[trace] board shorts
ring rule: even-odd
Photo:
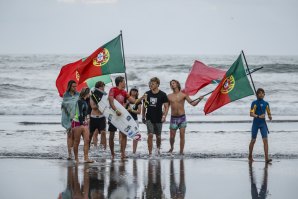
[[[93,133],[97,128],[99,132],[107,130],[106,129],[106,118],[102,115],[98,116],[90,116],[90,120],[89,129],[90,133]]]
[[[80,122],[73,120],[72,120],[71,124],[71,128],[73,128],[81,126]]]
[[[170,123],[169,129],[170,128],[172,130],[176,130],[182,128],[186,128],[187,124],[186,117],[185,115],[180,115],[182,116],[171,116]]]
[[[252,131],[252,139],[256,139],[257,137],[258,131],[260,128],[260,130],[262,137],[263,138],[267,138],[268,134],[268,131],[267,126],[265,122],[253,122],[252,128],[251,133]]]
[[[108,131],[112,132],[116,132],[117,130],[117,129],[112,123],[108,122],[109,125],[108,130]]]
[[[162,123],[153,123],[149,120],[146,121],[147,130],[148,134],[151,133],[158,135],[161,135],[162,127]]]

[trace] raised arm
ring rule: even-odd
[[[186,97],[187,102],[193,106],[195,106],[205,97],[201,96],[196,100],[195,101],[191,100],[191,99],[187,94]]]

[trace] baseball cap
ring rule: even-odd
[[[137,86],[133,86],[131,89],[131,90],[135,90],[138,91],[138,87]]]

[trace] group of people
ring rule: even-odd
[[[156,141],[157,153],[160,155],[162,126],[166,119],[169,109],[171,109],[170,127],[170,146],[169,153],[173,153],[175,139],[178,128],[180,132],[180,154],[184,155],[185,135],[185,131],[187,124],[184,105],[186,101],[194,107],[204,98],[202,96],[193,101],[187,94],[182,92],[180,83],[176,80],[170,80],[170,86],[173,93],[167,94],[159,89],[160,82],[159,78],[155,77],[151,78],[149,82],[149,90],[139,98],[139,92],[137,87],[132,87],[129,93],[125,90],[126,83],[124,77],[120,76],[115,78],[115,87],[111,88],[108,93],[108,98],[111,109],[115,111],[116,115],[121,116],[121,111],[117,110],[113,100],[116,100],[127,109],[136,122],[138,123],[138,115],[142,114],[142,122],[147,126],[148,137],[147,141],[149,157],[152,156],[153,142],[153,136],[156,135]],[[63,97],[62,108],[62,124],[67,130],[68,159],[72,158],[71,148],[73,148],[75,159],[78,163],[78,147],[82,136],[84,140],[84,161],[88,163],[93,162],[88,156],[88,152],[92,139],[95,146],[97,146],[99,133],[101,135],[101,139],[100,143],[104,150],[107,146],[106,129],[106,119],[102,113],[98,109],[97,104],[90,95],[90,88],[83,88],[79,94],[76,90],[76,82],[71,79],[68,83],[67,90]],[[268,103],[263,100],[266,92],[262,89],[258,89],[257,94],[258,99],[252,103],[250,114],[254,119],[252,129],[252,137],[249,149],[249,160],[253,162],[252,153],[258,130],[260,129],[264,144],[265,159],[267,163],[271,161],[268,156],[267,126],[265,120],[266,110],[270,120],[272,119]],[[109,140],[109,146],[112,158],[115,158],[114,145],[114,139],[117,129],[112,123],[108,122]],[[126,158],[126,152],[127,138],[126,134],[119,132],[120,150],[122,159]],[[95,84],[95,89],[105,92],[105,83],[100,81]],[[137,141],[133,140],[133,152],[135,155],[137,148]]]

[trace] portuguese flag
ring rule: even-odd
[[[185,83],[185,89],[181,92],[183,92],[189,95],[195,95],[199,90],[212,83],[214,83],[218,84],[224,75],[226,71],[221,70],[213,67],[208,66],[203,63],[199,61],[195,60],[195,61],[189,74]]]
[[[84,60],[78,66],[78,72],[80,77],[79,79],[79,83],[83,82],[89,78],[108,74],[119,73],[125,73],[125,68],[123,60],[122,52],[121,47],[121,34],[109,42],[105,44],[99,48],[88,57]]]
[[[204,110],[205,114],[206,114],[210,113],[219,108],[231,102],[245,97],[250,95],[254,95],[254,92],[247,77],[242,58],[242,53],[226,73],[221,81],[208,99],[205,105]]]
[[[96,82],[98,81],[102,81],[105,83],[110,83],[111,81],[110,76],[108,75],[99,76],[87,79],[87,80],[80,84],[78,84],[79,80],[79,75],[77,71],[77,67],[82,63],[82,59],[81,59],[77,61],[66,65],[62,67],[58,76],[56,80],[56,86],[59,93],[59,96],[62,97],[65,92],[67,88],[67,85],[70,80],[73,80],[77,82],[77,91],[80,91],[83,87],[87,87],[91,88],[94,87]]]

